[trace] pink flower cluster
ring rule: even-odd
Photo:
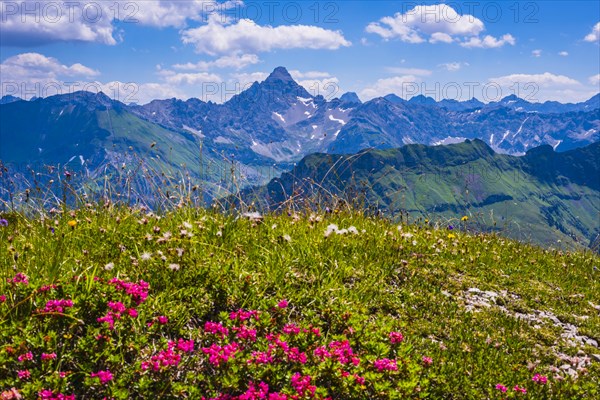
[[[208,399],[202,396],[201,400],[258,400],[262,399],[269,400],[285,400],[298,399],[300,396],[289,396],[275,392],[269,394],[269,387],[267,383],[261,382],[256,386],[253,381],[248,384],[248,388],[245,393],[244,393],[239,396],[233,396],[226,394],[222,394],[218,396]]]
[[[132,299],[138,305],[144,302],[148,298],[149,284],[141,279],[138,283],[128,282],[115,278],[114,278],[109,281],[109,283],[115,286],[119,290],[124,290]]]
[[[186,341],[186,340],[180,338],[177,343],[177,346],[176,346],[178,350],[187,353],[192,353],[194,350],[194,340],[192,339]]]
[[[269,385],[261,381],[258,385],[258,387],[255,386],[253,382],[251,382],[246,392],[238,397],[239,400],[251,400],[266,399],[269,391]]]
[[[168,348],[151,357],[151,361],[149,362],[146,361],[141,363],[141,369],[145,371],[151,367],[153,371],[157,372],[164,368],[175,367],[180,363],[181,359],[181,355],[174,351],[175,346],[176,346],[175,342],[171,341],[168,344]],[[182,348],[189,349],[189,344],[184,344]],[[192,342],[192,352],[193,350],[193,340]]]
[[[431,357],[423,356],[422,359],[423,364],[426,366],[430,366],[433,362],[432,358]]]
[[[41,360],[43,361],[47,361],[56,359],[57,357],[56,353],[42,353],[41,356]]]
[[[278,301],[277,307],[283,309],[283,308],[287,308],[289,304],[287,300],[283,299],[279,302]]]
[[[379,371],[394,371],[398,370],[396,360],[391,360],[386,358],[374,361],[374,367]]]
[[[527,393],[527,389],[524,387],[519,387],[519,385],[515,385],[513,389],[513,391],[518,392],[525,394]]]
[[[404,339],[404,338],[401,332],[390,332],[389,336],[391,344],[397,344],[401,343]]]
[[[51,285],[44,285],[39,288],[39,292],[44,292],[52,290],[57,288],[58,286],[54,284],[49,284]]]
[[[233,329],[236,333],[237,331],[236,337],[242,340],[247,340],[251,342],[256,342],[257,338],[257,331],[254,329],[248,328],[245,326],[241,326],[239,327],[234,327]]]
[[[292,386],[300,396],[304,396],[307,391],[312,395],[314,395],[316,390],[316,386],[310,385],[312,378],[308,375],[304,376],[299,373],[295,373],[291,378],[291,384]]]
[[[212,334],[219,335],[223,338],[229,334],[229,330],[220,323],[217,323],[209,321],[205,323],[204,328],[204,332]]]
[[[539,384],[544,385],[546,384],[548,380],[546,376],[538,374],[536,374],[532,377],[532,381]]]
[[[4,295],[0,295],[0,304],[5,302],[6,300],[6,296]]]
[[[507,387],[501,384],[498,384],[494,387],[498,390],[504,393],[507,392]]]
[[[340,342],[341,341],[334,341],[329,344],[329,350],[324,346],[317,347],[313,352],[313,355],[322,360],[329,358],[336,360],[341,364],[346,364],[351,363],[356,366],[360,364],[360,359],[354,355],[353,350],[350,345],[348,340]]]
[[[137,309],[132,308],[128,308],[121,302],[109,301],[107,304],[108,308],[110,309],[105,316],[97,318],[97,322],[102,323],[107,323],[110,330],[114,329],[115,321],[121,319],[124,313],[135,319],[138,315]]]
[[[12,279],[8,278],[7,281],[9,283],[19,284],[28,285],[29,283],[28,277],[25,274],[21,273],[17,273]]]
[[[243,321],[247,320],[251,318],[257,320],[259,315],[259,311],[255,310],[251,310],[247,311],[240,309],[240,310],[233,312],[230,313],[230,319],[233,320],[238,320]]]
[[[283,333],[290,335],[296,335],[300,333],[301,332],[301,328],[294,324],[287,324],[282,328]]]
[[[109,308],[115,312],[120,313],[121,313],[125,312],[126,308],[126,306],[121,302],[117,302],[109,301],[107,305],[108,305]]]
[[[29,370],[18,370],[17,373],[18,378],[22,380],[25,380],[30,378],[31,374]]]
[[[65,308],[69,308],[73,307],[73,301],[69,299],[62,299],[58,300],[51,300],[47,301],[47,302],[44,309],[43,308],[43,312],[48,313],[63,313]]]
[[[304,352],[300,352],[298,348],[294,347],[289,349],[286,353],[286,355],[288,359],[288,361],[292,362],[296,362],[301,364],[305,364],[307,361],[307,357],[305,353]]]
[[[33,360],[33,356],[32,352],[29,352],[22,354],[19,356],[18,357],[18,361],[21,362],[29,361]]]
[[[75,395],[67,395],[60,393],[54,394],[51,390],[47,389],[46,389],[39,392],[38,393],[39,398],[43,400],[75,400]]]
[[[254,351],[252,352],[251,357],[247,362],[249,364],[270,364],[274,362],[274,359],[271,353],[271,350],[270,350],[266,352]]]
[[[226,363],[229,359],[234,358],[235,354],[239,349],[239,345],[235,342],[230,344],[222,346],[216,345],[218,344],[213,344],[209,347],[202,348],[202,352],[209,355],[209,361],[214,367],[218,367],[222,362]]]
[[[113,380],[113,375],[108,369],[104,371],[92,372],[91,375],[92,379],[97,377],[100,381],[101,384],[105,385],[109,382]]]

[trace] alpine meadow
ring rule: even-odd
[[[600,399],[600,3],[587,1],[310,1],[175,0],[121,1],[0,0],[0,400],[151,399],[229,400],[462,399]]]

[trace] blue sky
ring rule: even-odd
[[[144,103],[155,98],[196,98],[222,102],[256,80],[263,80],[276,66],[285,66],[299,82],[311,92],[333,99],[346,91],[356,91],[363,100],[394,93],[406,99],[419,93],[440,98],[494,100],[512,94],[534,101],[556,100],[566,102],[584,101],[600,90],[600,3],[596,1],[483,1],[447,2],[391,1],[246,1],[112,1],[108,2],[16,1],[1,0],[0,5],[0,67],[1,95],[12,94],[27,98],[71,91],[83,88],[93,91],[101,90],[120,101]]]

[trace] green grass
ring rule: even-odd
[[[452,231],[423,223],[405,226],[351,212],[336,212],[317,215],[267,215],[262,222],[186,207],[158,216],[141,209],[90,207],[31,219],[17,214],[6,215],[10,226],[0,228],[0,294],[7,298],[0,306],[0,388],[15,388],[27,398],[34,398],[43,389],[90,398],[212,398],[224,393],[239,396],[261,381],[268,384],[271,392],[299,395],[291,383],[293,374],[311,375],[316,398],[523,398],[512,387],[526,387],[530,398],[598,398],[600,373],[600,350],[591,341],[600,342],[600,276],[600,258],[592,253],[551,251],[490,235],[467,235],[468,221],[457,223]],[[234,358],[215,368],[200,349],[216,342],[202,329],[207,321],[220,321],[231,330],[237,325],[224,314],[240,309],[261,311],[260,318],[245,323],[260,336],[255,343],[246,345]],[[281,336],[309,356],[305,364],[286,361],[258,366],[246,363],[254,350],[267,349],[266,333],[277,333],[287,323],[320,328],[320,339],[306,334]],[[155,372],[142,370],[142,363],[167,348],[167,340],[194,339],[194,353],[181,352],[181,364]],[[316,346],[347,339],[360,360],[359,366],[320,362],[312,355]],[[565,330],[548,320],[533,323],[516,317],[516,313],[534,314],[549,311],[563,322],[572,324],[589,342],[570,346],[561,335]],[[113,300],[137,309],[139,316],[116,321],[114,331],[96,320],[107,313],[107,302]],[[149,282],[148,300],[139,304],[107,282],[114,277],[127,282]],[[498,293],[495,302],[468,312],[467,304],[476,289]],[[590,357],[574,378],[554,369],[569,363],[560,356]],[[74,305],[55,315],[40,313],[48,300],[71,299]],[[398,371],[377,371],[373,361],[384,358],[397,360]],[[114,378],[104,386],[89,374],[109,368]],[[354,226],[358,233],[324,235],[330,223],[342,229]],[[29,276],[29,285],[8,283],[18,272]],[[387,337],[391,331],[402,331],[404,342],[393,345]],[[531,381],[536,372],[549,378],[545,386]],[[56,360],[40,362],[41,353],[57,353]],[[17,357],[32,351],[33,360],[20,362]],[[27,369],[32,376],[20,380],[17,372]],[[355,382],[352,373],[366,378],[363,386]],[[275,306],[282,298],[290,303],[284,310]],[[167,316],[170,322],[161,326],[156,317]],[[57,288],[40,292],[42,285],[56,284]],[[495,388],[497,383],[509,388],[505,394]],[[219,343],[238,340],[232,333]],[[424,365],[422,357],[432,357],[432,365]],[[352,376],[340,377],[343,369]]]

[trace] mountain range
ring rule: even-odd
[[[395,218],[406,212],[411,219],[430,220],[432,225],[441,221],[453,227],[500,233],[518,239],[554,247],[591,246],[600,234],[600,142],[565,152],[557,152],[549,145],[539,146],[520,157],[497,153],[483,141],[477,139],[444,146],[406,145],[396,149],[378,150],[372,149],[349,155],[313,154],[306,157],[291,171],[271,181],[268,185],[244,190],[238,198],[262,210],[288,209],[298,205],[301,209],[330,206],[333,210],[340,200],[363,209],[375,209]],[[460,221],[464,215],[469,217],[468,223]]]
[[[120,169],[123,164],[130,165],[134,159],[149,163],[154,170],[176,172],[184,166],[191,179],[207,183],[210,198],[239,186],[263,184],[290,168],[310,153],[355,153],[368,148],[387,149],[414,143],[437,145],[461,142],[467,139],[481,139],[496,152],[518,155],[540,145],[548,144],[560,152],[588,145],[600,139],[600,94],[579,104],[531,103],[514,96],[507,97],[498,102],[484,104],[475,99],[463,102],[444,100],[437,102],[431,98],[419,96],[404,100],[393,94],[363,102],[352,92],[331,100],[312,95],[294,80],[285,68],[279,66],[262,82],[257,82],[222,105],[193,98],[186,101],[176,99],[156,100],[144,105],[127,105],[99,93],[79,92],[26,101],[7,95],[0,100],[0,159],[4,164],[29,165],[60,165],[79,169],[84,176],[98,176],[108,168]]]

